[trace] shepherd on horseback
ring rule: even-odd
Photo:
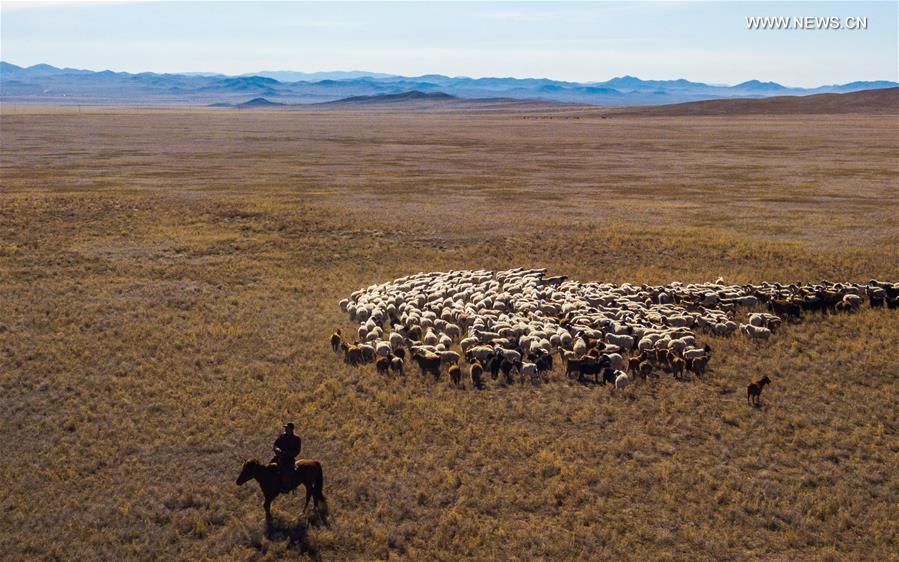
[[[237,485],[242,485],[250,480],[255,479],[259,484],[264,496],[264,509],[267,523],[272,521],[272,515],[270,507],[272,502],[283,490],[282,478],[279,467],[273,464],[263,464],[255,459],[249,459],[244,463],[241,472],[236,481]],[[323,518],[327,512],[319,512],[320,507],[325,506],[325,498],[323,492],[323,473],[321,464],[314,460],[303,459],[296,462],[295,479],[292,489],[303,484],[306,491],[303,512],[305,514],[310,499],[314,499],[314,511]]]
[[[291,421],[284,425],[284,432],[278,436],[273,445],[273,450],[275,455],[271,462],[278,465],[280,477],[282,493],[286,493],[296,486],[295,469],[296,459],[300,452],[301,448],[301,438],[294,433],[295,426]]]

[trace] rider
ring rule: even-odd
[[[278,463],[282,483],[282,487],[286,490],[292,486],[295,467],[295,461],[301,450],[301,441],[300,437],[294,434],[294,425],[291,421],[284,425],[284,432],[274,441],[273,448],[275,455],[274,462]]]

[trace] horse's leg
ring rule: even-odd
[[[308,507],[309,499],[310,501],[311,491],[310,493],[311,484],[306,483],[308,484],[304,484],[305,492],[305,498],[304,507],[302,512],[304,515]]]
[[[270,523],[272,519],[271,508],[270,510],[271,503],[273,499],[272,497],[266,497],[264,503],[264,507],[266,518],[267,523]]]

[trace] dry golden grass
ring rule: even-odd
[[[789,326],[764,346],[736,339],[715,341],[716,355],[704,381],[639,384],[624,396],[567,382],[557,373],[550,384],[462,392],[412,376],[406,385],[388,384],[371,369],[346,368],[326,346],[332,328],[348,325],[335,303],[354,289],[415,271],[461,268],[543,267],[581,279],[645,282],[695,281],[724,276],[731,281],[898,278],[897,120],[879,117],[704,118],[700,119],[602,118],[593,113],[291,113],[74,111],[54,110],[0,116],[0,395],[4,493],[0,497],[0,556],[4,559],[234,558],[409,559],[780,559],[887,560],[897,552],[899,314],[876,310]],[[330,526],[298,518],[301,496],[275,500],[276,529],[266,536],[258,488],[233,484],[245,456],[265,456],[284,419],[297,421],[306,456],[323,461]],[[763,373],[773,376],[760,410],[745,406],[745,383]]]

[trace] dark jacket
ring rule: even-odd
[[[274,443],[274,447],[279,448],[281,452],[280,458],[281,462],[290,461],[292,462],[299,454],[301,449],[301,440],[299,436],[295,435],[289,435],[285,433],[279,436]]]

